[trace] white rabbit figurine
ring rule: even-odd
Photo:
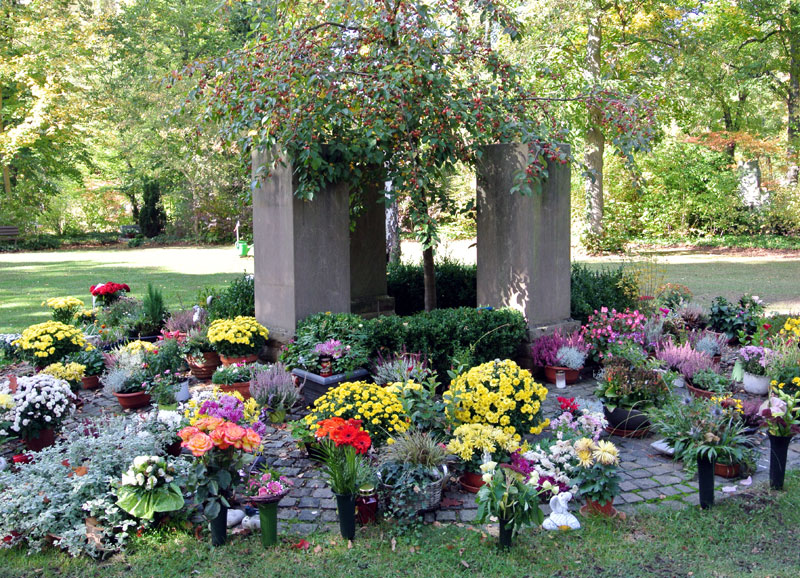
[[[543,522],[542,527],[546,530],[575,530],[580,529],[580,523],[576,517],[568,511],[568,504],[572,497],[572,492],[565,492],[556,495],[551,498],[550,503],[551,513],[547,519]]]

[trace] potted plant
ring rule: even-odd
[[[595,362],[600,362],[605,356],[610,346],[616,343],[633,343],[643,346],[645,338],[644,329],[647,317],[638,311],[631,311],[627,309],[623,312],[618,312],[614,309],[609,310],[606,306],[588,317],[587,323],[581,329],[581,334],[589,348],[590,355]]]
[[[233,319],[218,319],[212,322],[207,333],[209,342],[219,354],[223,365],[230,365],[234,363],[245,363],[257,361],[259,352],[266,343],[269,333],[267,329],[256,321],[255,317],[243,316],[238,316]]]
[[[379,352],[378,357],[371,370],[371,377],[376,384],[387,386],[394,383],[414,382],[420,384],[427,381],[432,375],[432,371],[428,366],[421,353],[410,353],[402,350],[401,352],[385,357]]]
[[[688,390],[696,397],[703,397],[709,399],[713,397],[721,397],[727,395],[730,391],[731,381],[726,376],[722,375],[711,369],[697,371],[693,376],[692,381],[687,383]]]
[[[102,306],[108,306],[118,300],[122,295],[124,293],[130,292],[130,287],[126,284],[122,284],[110,282],[90,286],[90,292],[93,298],[93,308],[98,300]]]
[[[613,443],[603,440],[595,441],[590,438],[581,438],[574,442],[574,448],[577,454],[579,466],[575,472],[572,481],[578,488],[578,492],[586,501],[586,505],[581,508],[581,512],[585,514],[599,514],[612,517],[617,514],[613,504],[615,496],[619,493],[619,485],[620,479],[618,471],[619,461],[619,451]]]
[[[442,489],[448,471],[445,463],[450,455],[441,442],[429,433],[410,429],[396,438],[394,444],[387,446],[382,450],[377,471],[383,491],[386,495],[390,510],[395,518],[413,518],[418,512],[432,510],[438,507],[441,501]]]
[[[22,358],[41,369],[52,363],[58,362],[65,356],[83,349],[92,348],[87,343],[81,330],[73,326],[54,321],[48,321],[43,323],[32,325],[26,328],[18,339],[11,343],[16,346]]]
[[[71,390],[75,393],[81,388],[82,380],[84,376],[86,367],[80,363],[72,362],[63,363],[59,362],[51,364],[44,368],[41,372],[65,381],[70,385]],[[80,398],[76,398],[76,402]]]
[[[243,500],[259,510],[262,547],[266,548],[275,545],[277,541],[277,513],[278,503],[289,491],[292,482],[284,476],[269,468],[263,468],[252,472],[243,485],[244,493]]]
[[[222,391],[229,393],[236,391],[240,393],[244,399],[250,398],[250,380],[252,376],[252,366],[241,363],[237,363],[232,365],[224,365],[217,368],[212,377],[212,383],[219,386]]]
[[[138,316],[131,320],[130,325],[130,335],[144,341],[155,342],[158,338],[160,333],[169,314],[165,304],[161,290],[148,283],[147,288],[147,292],[142,300],[141,309]]]
[[[519,448],[519,444],[512,435],[505,432],[502,428],[479,423],[459,425],[453,432],[453,437],[447,445],[447,450],[459,458],[463,462],[464,472],[460,479],[462,487],[468,492],[476,493],[483,484],[480,467],[486,456],[495,461],[508,461],[511,454]]]
[[[773,387],[768,398],[759,409],[759,414],[768,433],[770,444],[770,488],[778,490],[783,489],[786,466],[788,447],[793,437],[800,432],[800,394],[796,391],[792,394],[783,391],[778,387]]]
[[[609,423],[608,430],[615,435],[626,437],[641,437],[649,431],[650,423],[646,411],[663,403],[669,398],[669,390],[660,374],[656,371],[645,366],[632,365],[628,360],[621,356],[615,356],[605,359],[603,370],[598,374],[595,394],[604,405],[604,414]]]
[[[227,512],[234,489],[241,482],[241,474],[252,461],[252,454],[261,447],[261,437],[253,429],[242,427],[233,422],[221,418],[209,417],[196,421],[194,425],[182,429],[177,433],[182,440],[182,447],[188,449],[197,460],[198,467],[195,473],[195,494],[197,501],[203,506],[203,514],[210,522],[213,546],[222,546],[227,540]]]
[[[797,338],[794,333],[790,333],[788,337],[782,334],[780,339],[775,339],[772,344],[772,352],[767,359],[766,375],[769,376],[771,385],[792,394],[800,390],[800,349]],[[795,319],[790,318],[785,325],[789,325]]]
[[[208,338],[208,327],[193,329],[189,331],[183,345],[188,365],[193,375],[202,382],[210,379],[217,367],[221,365],[219,354],[213,351],[213,347]]]
[[[267,413],[271,422],[278,424],[285,422],[287,412],[296,405],[302,394],[294,384],[291,373],[279,362],[264,369],[257,369],[253,371],[250,383],[250,394]]]
[[[687,342],[681,345],[676,345],[671,339],[656,347],[655,355],[657,359],[663,363],[668,369],[679,372],[689,383],[699,371],[706,370],[711,370],[715,367],[712,358],[705,354],[692,348],[691,344]]]
[[[538,489],[538,476],[535,472],[528,474],[518,471],[511,465],[489,461],[481,466],[484,484],[477,493],[476,500],[478,507],[476,518],[477,523],[485,523],[492,517],[497,517],[499,524],[499,545],[501,549],[507,549],[511,547],[514,533],[524,526],[533,525],[538,526],[543,522],[544,516],[539,504],[539,496],[542,491]]]
[[[158,405],[159,409],[164,410],[175,410],[177,407],[176,395],[183,381],[182,376],[167,369],[162,373],[158,373],[150,378],[147,390],[151,397]]]
[[[3,392],[11,395],[10,407],[6,412],[5,421],[9,422],[8,431],[21,438],[30,451],[38,451],[53,444],[58,430],[63,422],[74,410],[75,397],[66,381],[58,379],[50,375],[40,373],[34,376],[17,378],[17,390],[12,395],[9,391]]]
[[[105,373],[103,377],[104,391],[113,395],[118,401],[123,409],[138,409],[150,405],[151,397],[148,391],[149,386],[147,373],[140,369],[133,369],[129,367],[115,367]]]
[[[760,346],[748,345],[741,348],[738,352],[738,364],[742,371],[742,380],[745,391],[754,395],[765,395],[769,392],[770,386],[770,377],[766,375],[767,369],[767,365],[772,354],[772,349]]]
[[[349,419],[359,415],[363,420],[363,428],[369,433],[372,445],[379,448],[386,444],[389,440],[407,430],[410,424],[410,419],[406,414],[402,402],[398,396],[387,388],[364,382],[345,382],[316,400],[309,414],[302,419],[306,431],[316,432],[320,421],[333,417]],[[299,434],[304,430],[297,429]],[[309,441],[307,436],[303,441]]]
[[[725,334],[729,340],[735,340],[740,331],[749,335],[757,331],[758,321],[764,310],[763,303],[757,296],[743,295],[735,305],[723,297],[719,296],[714,299],[710,308],[709,322],[713,330]]]
[[[84,350],[71,354],[68,358],[69,360],[84,366],[84,374],[81,380],[83,389],[88,390],[96,389],[100,387],[100,376],[105,370],[105,360],[102,353],[99,349],[95,348],[90,350]]]
[[[723,334],[705,331],[695,338],[694,349],[712,358],[712,361],[716,364],[720,363],[721,359],[722,348],[726,345],[727,340]]]
[[[73,297],[58,297],[54,298],[49,298],[41,304],[52,310],[52,320],[66,324],[70,324],[73,322],[75,315],[80,309],[84,307],[84,301]]]
[[[370,465],[364,456],[371,446],[370,434],[362,429],[360,420],[333,417],[322,421],[315,433],[315,437],[321,443],[323,470],[332,491],[336,497],[340,531],[343,538],[351,541],[355,536],[355,504],[359,490],[364,483],[369,481],[373,475]]]
[[[153,520],[156,513],[163,513],[181,510],[184,505],[184,500],[181,489],[176,480],[175,468],[171,465],[162,456],[138,456],[122,476],[120,484],[116,489],[117,505],[123,510],[134,517],[146,520]]]

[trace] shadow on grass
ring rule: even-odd
[[[112,281],[130,284],[133,296],[140,297],[145,293],[147,282],[162,290],[168,306],[173,309],[190,306],[196,302],[198,291],[205,287],[221,287],[240,275],[236,273],[196,274],[189,272],[176,272],[160,267],[140,266],[122,262],[64,261],[57,263],[0,263],[0,332],[18,331],[31,324],[47,320],[51,314],[40,304],[47,298],[59,296],[72,296],[82,299],[89,308],[91,304],[90,286],[103,282]]]

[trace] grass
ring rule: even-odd
[[[47,252],[0,254],[0,333],[20,331],[29,325],[47,320],[50,316],[48,310],[41,306],[42,301],[53,296],[73,296],[84,300],[88,307],[91,303],[90,286],[105,281],[125,282],[131,286],[133,296],[143,297],[148,281],[162,288],[168,307],[175,308],[194,304],[198,291],[206,286],[221,287],[245,271],[252,272],[253,259],[239,259],[233,248],[171,247],[162,248],[74,250]]]
[[[393,549],[388,526],[360,530],[351,548],[333,533],[309,536],[310,548],[304,551],[293,548],[289,537],[269,551],[263,550],[255,536],[232,538],[224,548],[211,549],[206,535],[201,543],[184,532],[149,534],[134,540],[131,550],[100,563],[87,558],[72,559],[55,549],[28,556],[20,547],[0,552],[0,577],[35,578],[54,576],[64,577],[235,576],[243,578],[281,575],[338,577],[441,576],[558,576],[562,577],[647,576],[800,576],[800,557],[796,549],[800,523],[800,476],[790,473],[785,492],[775,493],[762,488],[726,500],[708,512],[696,508],[680,511],[665,508],[629,517],[627,521],[587,520],[581,531],[555,534],[527,528],[516,538],[513,550],[503,554],[495,548],[495,539],[479,530],[457,525],[424,528],[416,540],[399,537]]]

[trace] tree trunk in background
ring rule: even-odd
[[[10,196],[11,194],[11,186],[10,173],[8,165],[6,162],[3,162],[2,167],[3,184],[5,195]],[[2,87],[0,87],[0,134],[4,133],[3,108],[3,102]]]
[[[789,44],[790,54],[788,92],[787,104],[788,114],[787,139],[788,174],[787,179],[792,186],[797,184],[798,151],[800,151],[800,26],[798,9],[793,3],[789,10]]]
[[[424,299],[425,311],[431,311],[437,308],[435,272],[434,255],[434,249],[431,247],[423,251],[424,292]]]
[[[386,208],[386,235],[387,259],[389,263],[399,263],[401,258],[401,243],[398,205],[396,200],[393,200]]]
[[[587,218],[588,232],[595,236],[601,235],[603,230],[603,158],[605,139],[602,129],[602,112],[594,106],[590,105],[589,116],[589,125],[586,136],[584,159],[589,173],[586,178],[585,185],[587,209]],[[589,20],[587,39],[586,68],[586,81],[595,89],[599,84],[602,53],[602,11],[596,6]]]

